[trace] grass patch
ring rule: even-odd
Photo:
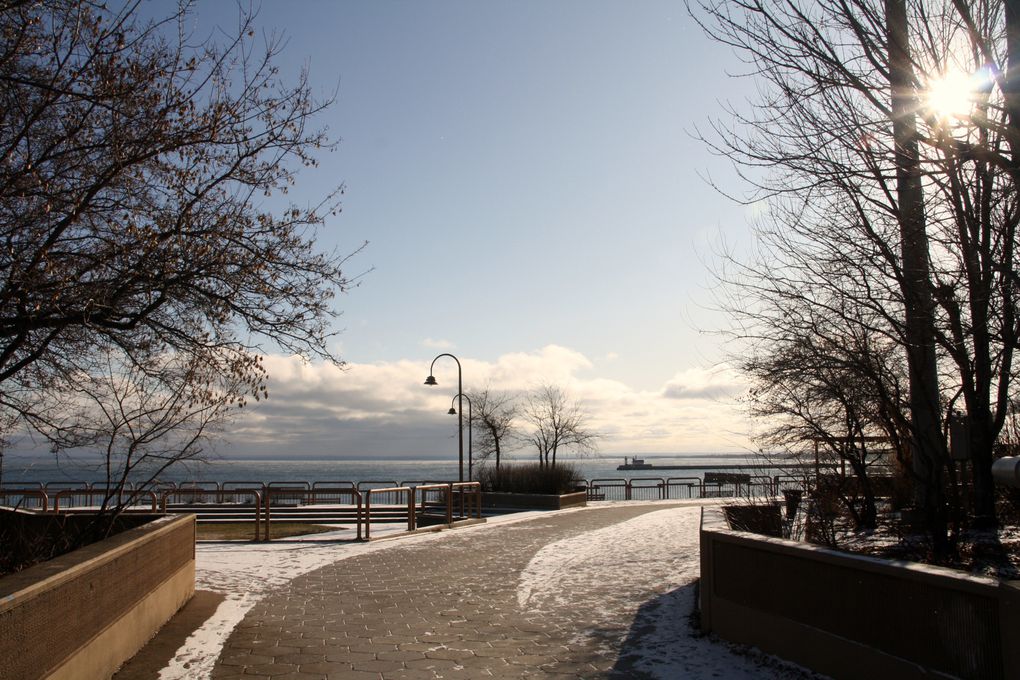
[[[201,523],[197,525],[197,540],[253,540],[254,534],[253,522],[209,523]],[[293,522],[272,522],[270,530],[271,538],[282,538],[294,536],[317,534],[344,528],[347,527],[327,526],[317,524]]]

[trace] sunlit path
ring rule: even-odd
[[[249,677],[253,672],[270,677],[319,678],[464,678],[531,676],[649,678],[804,678],[800,670],[693,633],[689,625],[698,574],[698,528],[700,509],[694,504],[634,503],[588,508],[376,544],[347,546],[277,544],[262,554],[260,579],[256,560],[237,552],[233,578],[224,549],[204,545],[199,555],[199,586],[232,592],[214,620],[197,632],[160,677],[181,678],[207,674],[215,678]]]

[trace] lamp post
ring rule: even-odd
[[[473,404],[470,398],[466,395],[458,393],[452,399],[462,398],[467,399],[469,406],[469,441],[468,464],[468,481],[473,481]],[[458,410],[454,408],[451,401],[451,407],[447,414],[451,415],[458,415]]]
[[[454,355],[447,353],[441,353],[434,358],[430,367],[430,372],[424,383],[425,385],[432,386],[439,385],[433,375],[433,370],[435,362],[440,358],[445,356],[451,358],[457,363],[458,371],[458,394],[461,399],[459,404],[458,423],[458,441],[459,463],[459,481],[463,482],[463,422],[462,412],[463,414],[462,376],[461,365],[458,359]]]

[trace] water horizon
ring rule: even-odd
[[[198,481],[222,482],[231,481],[258,482],[281,481],[379,481],[400,482],[457,480],[460,473],[457,457],[431,458],[386,458],[382,457],[336,458],[281,457],[275,458],[230,458],[219,456],[203,460],[181,462],[157,477],[161,481],[173,482]],[[560,456],[557,463],[573,465],[584,479],[652,477],[701,477],[704,470],[723,465],[757,465],[763,461],[756,454],[728,452],[722,453],[617,453],[594,456]],[[7,486],[23,483],[54,482],[102,482],[105,478],[105,458],[81,455],[56,458],[53,454],[28,456],[8,454],[3,460],[2,483]],[[636,457],[657,465],[684,465],[696,468],[685,470],[616,470],[617,465]],[[529,456],[503,456],[503,465],[537,462],[537,455]],[[492,460],[474,464],[475,474],[481,466],[495,464]],[[469,478],[469,464],[465,454],[464,479]]]

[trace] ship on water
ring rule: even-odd
[[[628,457],[624,457],[624,464],[617,467],[617,470],[642,470],[653,469],[653,465],[650,463],[646,463],[643,459],[635,457],[628,459]]]

